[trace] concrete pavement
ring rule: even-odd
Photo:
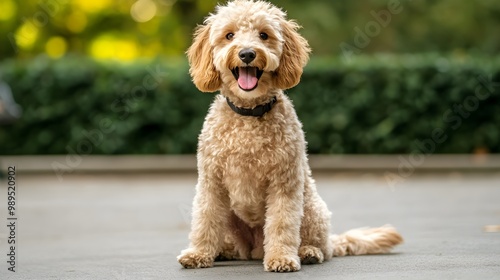
[[[16,232],[17,246],[16,273],[9,272],[7,261],[7,185],[5,180],[0,183],[0,279],[258,279],[500,279],[500,233],[486,233],[483,226],[500,224],[500,172],[476,173],[454,173],[416,174],[395,186],[389,186],[381,173],[315,173],[319,191],[334,214],[332,219],[334,231],[339,232],[362,226],[377,226],[390,223],[397,227],[405,238],[405,244],[397,247],[393,254],[336,258],[321,265],[304,266],[301,272],[285,274],[265,273],[261,261],[231,262],[216,263],[214,268],[198,270],[183,270],[175,258],[188,242],[189,218],[196,177],[195,173],[163,174],[66,174],[61,182],[52,174],[23,174],[18,172],[17,207],[18,218]]]

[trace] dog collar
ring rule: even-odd
[[[227,98],[226,99],[229,106],[233,111],[243,116],[246,116],[261,117],[272,109],[274,104],[278,101],[275,95],[268,103],[261,105],[259,105],[252,109],[250,109],[238,107]]]

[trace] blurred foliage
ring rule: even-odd
[[[218,0],[24,0],[0,0],[0,77],[11,85],[16,99],[25,110],[22,119],[13,125],[2,127],[0,131],[0,154],[43,154],[88,153],[97,154],[158,153],[191,153],[195,151],[197,138],[202,122],[213,95],[198,93],[189,78],[184,53],[191,42],[193,28],[214,8]],[[301,32],[313,48],[313,59],[306,70],[301,85],[289,91],[305,129],[311,153],[408,153],[420,146],[414,141],[428,139],[436,128],[442,128],[448,137],[445,143],[436,146],[439,153],[500,152],[497,108],[499,92],[495,92],[480,104],[480,109],[461,119],[458,127],[457,113],[442,116],[472,96],[479,82],[478,77],[493,75],[498,82],[500,39],[500,7],[497,0],[368,0],[362,1],[300,0],[294,1],[270,0],[287,11],[290,18],[296,19],[304,28]],[[409,53],[444,53],[448,55],[405,55]],[[401,56],[384,55],[380,53],[393,53]]]
[[[299,118],[303,122],[310,153],[408,153],[419,149],[422,143],[434,142],[437,153],[500,152],[500,141],[498,104],[500,100],[500,57],[419,55],[398,56],[380,55],[371,57],[358,56],[348,65],[337,59],[313,59],[305,71],[302,82],[288,92],[296,107]],[[118,154],[193,153],[196,149],[197,138],[213,95],[199,93],[190,80],[184,59],[160,59],[133,63],[101,62],[78,56],[70,56],[63,60],[53,60],[41,56],[28,62],[12,60],[0,64],[4,80],[10,84],[17,100],[25,111],[21,120],[0,130],[0,154]],[[432,140],[437,129],[441,129],[446,139],[442,144]]]
[[[53,58],[61,57],[68,53],[86,54],[99,59],[114,59],[126,61],[140,57],[171,56],[181,56],[191,41],[192,31],[214,7],[216,0],[101,0],[97,1],[85,0],[0,0],[0,59],[8,57],[29,58],[44,53]],[[403,53],[424,52],[470,52],[482,54],[496,54],[500,49],[500,37],[498,31],[500,24],[500,7],[497,0],[439,0],[390,0],[342,1],[320,0],[311,1],[299,0],[295,1],[271,0],[277,5],[286,9],[290,17],[296,19],[304,28],[302,32],[309,41],[316,55],[336,56],[342,54],[341,43],[356,47],[356,54],[383,52]],[[400,3],[396,13],[384,14],[383,10],[391,10],[390,3]],[[356,44],[357,36],[365,37],[364,43]]]

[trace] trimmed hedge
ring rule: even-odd
[[[500,152],[500,112],[498,107],[500,95],[500,58],[445,57],[430,54],[424,55],[358,57],[347,65],[338,60],[321,58],[312,61],[306,69],[301,83],[297,87],[287,91],[296,106],[297,112],[304,125],[310,153],[344,153],[355,154],[366,153],[389,154],[417,151],[443,153]],[[0,65],[0,74],[12,88],[16,100],[24,109],[23,118],[14,124],[0,128],[0,154],[7,155],[34,154],[166,154],[195,153],[198,134],[214,94],[200,94],[190,81],[185,60],[162,59],[125,64],[96,62],[83,57],[69,57],[55,61],[43,57],[27,62],[6,61]]]

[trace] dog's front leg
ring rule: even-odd
[[[191,242],[189,248],[182,251],[177,258],[183,267],[188,268],[201,268],[212,267],[215,258],[221,249],[224,237],[224,232],[226,228],[229,215],[229,198],[225,189],[215,180],[211,180],[207,178],[200,178],[196,188],[196,193],[193,204],[193,212],[191,232],[189,237]]]
[[[300,271],[300,260],[298,256],[298,250],[300,243],[300,231],[301,221],[303,214],[303,201],[304,179],[299,170],[288,169],[280,172],[282,174],[274,174],[268,189],[267,200],[266,220],[264,230],[265,239],[264,242],[264,249],[265,253],[264,260],[264,267],[266,271],[283,272]]]

